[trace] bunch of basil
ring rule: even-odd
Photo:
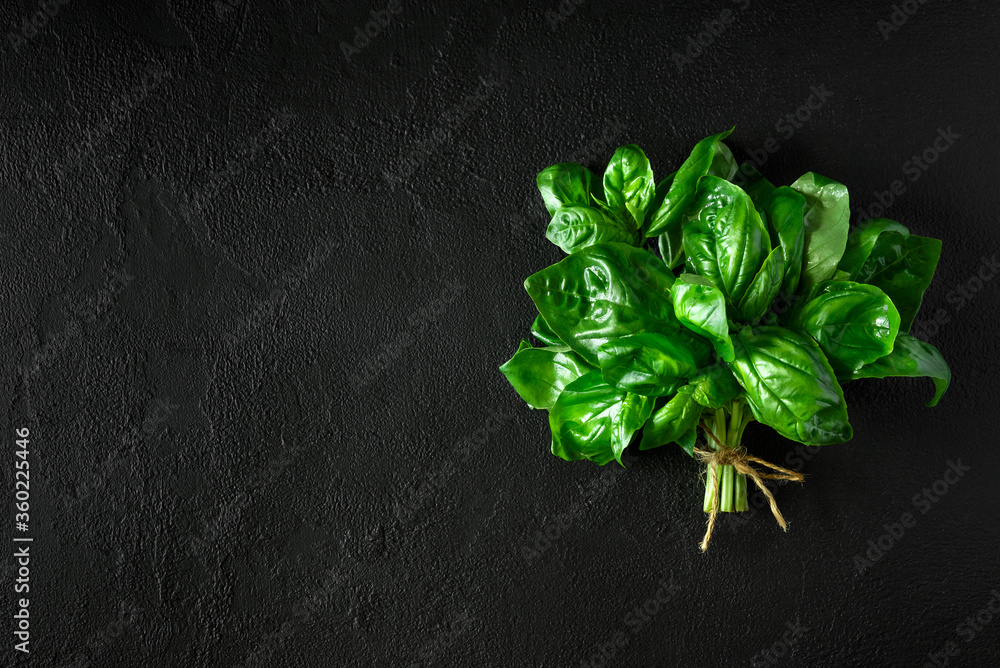
[[[707,446],[739,448],[746,424],[755,419],[800,444],[818,445],[845,442],[853,436],[840,384],[858,378],[930,376],[937,387],[929,406],[935,405],[950,383],[950,370],[938,350],[908,334],[942,250],[940,241],[914,235],[899,223],[879,218],[849,231],[849,197],[845,186],[810,171],[789,186],[775,187],[748,164],[738,168],[723,140],[731,130],[701,140],[677,171],[656,184],[647,156],[634,144],[617,149],[600,182],[582,164],[560,163],[539,172],[536,182],[551,218],[546,237],[568,254],[565,259],[529,277],[524,284],[539,313],[530,330],[539,346],[525,340],[501,370],[529,407],[549,410],[553,454],[568,460],[588,459],[602,465],[617,460],[639,432],[642,451],[675,442],[693,456],[699,426],[712,433]],[[720,511],[746,510],[746,479],[724,464],[710,480],[720,481]],[[706,488],[705,511],[710,510],[717,492]],[[646,248],[655,238],[660,257]]]

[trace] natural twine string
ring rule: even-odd
[[[695,448],[694,452],[697,457],[708,465],[711,472],[714,495],[712,507],[708,521],[707,529],[700,547],[702,552],[706,551],[711,539],[720,503],[720,491],[718,481],[717,466],[731,464],[737,472],[749,476],[767,498],[773,515],[783,530],[787,531],[787,523],[780,511],[772,494],[762,480],[769,479],[801,482],[805,479],[801,473],[778,466],[767,461],[747,454],[743,447],[731,448],[723,444],[706,425],[700,425],[717,445],[717,450],[711,451]],[[753,466],[754,463],[771,471],[762,470]]]

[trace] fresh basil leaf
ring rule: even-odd
[[[548,346],[563,346],[565,345],[551,329],[540,313],[535,319],[530,329],[533,336],[542,343]]]
[[[735,358],[731,365],[734,375],[744,389],[746,397],[755,419],[770,426],[787,438],[809,445],[821,445],[848,441],[852,435],[842,390],[829,363],[816,342],[806,335],[782,327],[765,326],[752,330],[746,327],[734,338]]]
[[[607,243],[587,247],[567,257],[560,262],[530,276],[525,280],[525,288],[541,315],[560,339],[594,366],[598,365],[597,351],[606,341],[648,331],[670,335],[680,330],[668,293],[675,278],[659,258],[646,250],[619,243]]]
[[[615,212],[622,221],[626,221],[631,230],[639,230],[646,218],[646,213],[654,197],[655,183],[650,163],[643,151],[636,145],[630,144],[618,148],[614,154],[606,169],[603,182],[605,195],[608,206]]]
[[[683,217],[690,209],[698,194],[700,180],[709,173],[716,155],[716,148],[720,141],[732,133],[731,129],[724,132],[710,136],[697,143],[689,156],[678,170],[671,185],[651,223],[645,232],[646,237],[658,236],[672,227],[681,225]]]
[[[782,186],[773,190],[765,201],[769,229],[773,246],[781,248],[784,259],[784,271],[779,292],[790,299],[795,293],[799,284],[802,267],[805,235],[804,218],[805,199],[801,194],[787,186]]]
[[[877,287],[844,281],[831,281],[820,284],[818,294],[799,309],[788,324],[789,327],[809,334],[821,347],[838,378],[848,378],[859,368],[891,353],[899,328],[900,316],[892,301]]]
[[[805,231],[803,263],[801,281],[807,287],[831,278],[845,251],[849,227],[849,198],[847,188],[842,184],[809,171],[790,186],[805,197],[804,227]]]
[[[668,337],[661,334],[648,332],[619,338],[604,344],[598,351],[600,366],[606,380],[617,388],[646,396],[657,397],[671,395],[706,363],[711,353],[711,347],[694,344],[680,337]]]
[[[614,460],[621,462],[621,454],[629,444],[633,435],[645,422],[653,410],[654,399],[621,391],[606,383],[600,371],[593,371],[577,379],[562,391],[549,413],[549,421],[552,434],[552,454],[567,460],[588,459],[602,465]]]
[[[527,341],[522,341],[521,345],[513,357],[499,368],[521,397],[534,409],[550,409],[564,388],[579,377],[594,370],[584,359],[565,346],[532,348]]]
[[[845,271],[849,276],[858,273],[870,256],[880,235],[884,232],[896,232],[907,238],[910,234],[909,230],[904,226],[894,221],[886,219],[874,219],[866,221],[859,226],[854,228],[849,234],[846,249],[842,258],[838,265],[838,269]]]
[[[744,321],[750,324],[754,324],[761,319],[770,307],[781,288],[785,265],[783,253],[781,247],[775,247],[767,257],[738,305],[738,309]]]
[[[722,142],[720,141],[715,144],[715,149],[711,165],[707,173],[729,181],[732,181],[737,171],[737,164],[731,150]]]
[[[726,364],[720,363],[701,370],[698,375],[690,379],[688,385],[691,389],[693,398],[701,405],[707,408],[714,409],[721,407],[737,397],[743,390],[730,369]]]
[[[565,252],[570,254],[588,246],[605,242],[621,242],[635,244],[638,240],[635,234],[628,232],[609,216],[599,209],[587,206],[564,206],[557,209],[546,231],[546,237]]]
[[[682,240],[682,225],[675,225],[658,236],[658,244],[661,255],[665,263],[671,270],[683,264],[684,260]],[[651,224],[656,212],[660,210],[664,197],[669,190],[676,174],[676,171],[657,185],[654,199],[649,209],[643,229],[648,229]]]
[[[892,353],[863,367],[852,374],[851,379],[864,378],[909,377],[929,377],[934,381],[935,392],[932,398],[926,405],[930,407],[935,406],[948,388],[951,378],[950,369],[939,351],[930,344],[919,340],[905,333],[901,333],[897,336]]]
[[[729,331],[725,298],[722,292],[709,280],[701,276],[690,274],[681,274],[671,290],[671,297],[675,314],[680,323],[692,331],[708,339],[721,357],[727,361],[732,361],[734,353]]]
[[[750,197],[758,211],[766,210],[766,204],[776,189],[774,185],[769,181],[752,165],[745,162],[738,170],[735,178],[729,179],[735,184],[742,188]]]
[[[554,215],[561,206],[589,206],[591,202],[591,195],[595,182],[595,178],[592,172],[582,165],[575,163],[560,163],[543,169],[536,177],[537,186],[550,215]]]
[[[647,450],[680,440],[687,441],[686,437],[692,429],[696,428],[703,409],[693,398],[690,388],[684,386],[661,408],[655,412],[643,428],[642,437],[640,443],[640,450]],[[692,450],[688,453],[693,455],[693,442],[691,442]]]
[[[740,188],[718,177],[706,176],[701,181],[691,217],[683,223],[683,241],[686,263],[690,273],[696,273],[712,281],[735,306],[746,292],[770,249],[769,238],[758,213],[747,195]]]
[[[899,331],[908,332],[920,307],[924,293],[933,277],[941,252],[941,244],[939,240],[914,235],[904,236],[901,232],[887,231],[880,234],[862,268],[852,275],[852,280],[877,286],[888,295],[899,311],[901,322]]]

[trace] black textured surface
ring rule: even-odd
[[[2,78],[3,398],[9,412],[5,490],[12,490],[13,428],[31,428],[31,656],[19,656],[7,629],[3,664],[41,666],[920,666],[954,642],[951,666],[1000,666],[1000,617],[986,608],[1000,585],[996,387],[1000,280],[985,281],[965,299],[959,293],[1000,250],[997,213],[1000,7],[991,2],[902,2],[916,13],[887,33],[893,3],[710,2],[682,9],[552,0],[534,5],[218,1],[53,2],[37,31],[27,25],[39,7],[26,0],[4,4]],[[848,184],[855,214],[901,181],[887,215],[945,243],[942,259],[915,330],[945,353],[956,381],[937,409],[922,407],[932,390],[927,380],[861,381],[846,387],[855,439],[794,460],[794,446],[764,429],[749,430],[745,443],[759,456],[802,468],[808,482],[776,488],[791,530],[782,534],[767,511],[722,519],[710,552],[696,550],[704,528],[698,467],[677,450],[630,453],[625,471],[552,458],[545,414],[527,410],[497,371],[534,318],[522,279],[561,257],[543,235],[547,218],[532,181],[546,164],[576,159],[599,171],[619,143],[638,142],[661,177],[674,170],[697,139],[735,124],[731,147],[744,160],[774,139],[763,172],[783,184],[812,169]],[[944,475],[951,459],[969,468],[924,515],[912,499]],[[916,519],[862,574],[854,563],[907,511]],[[916,181],[904,163],[932,146],[941,128],[959,136]],[[832,94],[798,127],[775,126],[822,87]],[[343,47],[374,13],[384,22],[355,54]],[[713,20],[711,44],[678,60]]]

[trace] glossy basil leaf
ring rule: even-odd
[[[552,434],[552,453],[566,460],[588,459],[602,465],[614,460],[621,462],[621,454],[629,444],[634,433],[642,426],[652,413],[654,400],[643,396],[626,393],[607,384],[600,371],[594,371],[578,378],[564,389],[549,412],[549,421]]]
[[[752,165],[744,162],[739,168],[735,177],[730,180],[744,190],[750,197],[758,211],[765,211],[767,202],[777,188],[769,181]]]
[[[727,365],[720,363],[701,370],[698,375],[690,379],[688,385],[691,389],[693,398],[702,406],[712,409],[720,408],[725,404],[739,396],[743,389],[740,385]]]
[[[760,320],[769,309],[781,287],[784,274],[784,257],[781,247],[773,249],[767,257],[738,305],[738,309],[744,321],[753,325]]]
[[[748,196],[740,188],[718,177],[706,176],[701,181],[692,216],[685,221],[683,227],[683,243],[688,271],[702,276],[712,281],[734,305],[742,298],[770,250],[769,239],[759,215]]]
[[[715,149],[711,165],[708,171],[708,174],[731,181],[736,174],[738,166],[731,151],[723,142],[720,141],[715,144]]]
[[[897,337],[892,353],[863,367],[852,374],[851,379],[864,378],[909,377],[929,377],[934,381],[935,392],[932,398],[926,405],[930,407],[935,406],[948,388],[951,378],[950,369],[939,351],[934,346],[901,332]]]
[[[845,251],[849,227],[849,198],[847,188],[842,184],[809,171],[790,186],[805,197],[804,227],[805,231],[803,262],[801,282],[808,286],[831,278]]]
[[[899,330],[900,316],[892,301],[877,287],[846,281],[830,281],[820,284],[819,293],[795,313],[788,326],[808,334],[817,341],[838,377],[846,378],[862,367],[890,353]]]
[[[671,296],[675,315],[682,325],[709,340],[719,355],[726,361],[732,361],[734,353],[729,331],[725,298],[721,291],[708,279],[697,275],[681,274],[671,290]]]
[[[597,350],[607,341],[647,331],[670,335],[680,330],[680,326],[674,315],[669,293],[674,277],[659,258],[646,250],[619,243],[607,243],[587,247],[526,279],[525,288],[541,315],[560,339],[594,366],[598,365]]]
[[[693,398],[690,388],[684,386],[661,408],[655,412],[643,428],[642,437],[640,443],[640,450],[646,450],[684,439],[692,429],[696,428],[703,409]],[[693,441],[691,445],[693,451]]]
[[[646,218],[647,210],[654,199],[655,185],[654,177],[649,161],[643,151],[636,145],[630,144],[618,148],[614,154],[605,171],[603,183],[607,205],[629,226],[630,230],[639,230]]]
[[[678,336],[670,337],[650,332],[618,338],[602,345],[598,351],[600,366],[606,381],[617,388],[646,396],[657,397],[671,395],[692,376],[708,361],[712,349],[706,345],[700,346]]]
[[[605,242],[621,242],[634,244],[638,241],[637,234],[626,231],[606,213],[600,209],[587,206],[564,206],[557,209],[546,231],[546,237],[565,252],[570,254],[588,246]]]
[[[901,232],[887,231],[880,234],[862,268],[852,275],[852,280],[877,286],[888,295],[899,311],[901,322],[899,331],[908,332],[920,307],[924,293],[933,277],[941,252],[941,244],[939,240],[914,235],[904,236]]]
[[[837,268],[845,272],[850,276],[858,273],[870,256],[880,235],[884,232],[896,232],[907,238],[910,234],[909,230],[904,226],[894,221],[886,219],[875,219],[866,221],[852,230],[849,234],[845,252]]]
[[[542,343],[548,346],[563,346],[565,345],[551,329],[540,314],[535,319],[530,329],[533,336]]]
[[[805,198],[800,194],[786,185],[771,191],[764,204],[767,214],[769,230],[773,246],[781,248],[784,260],[784,270],[779,292],[789,298],[795,294],[799,283],[802,267],[805,235],[804,220]]]
[[[666,264],[671,270],[683,264],[684,260],[682,240],[682,230],[681,225],[675,225],[658,236],[658,245],[661,256]],[[659,211],[665,196],[672,184],[676,171],[657,185],[654,199],[647,215],[647,219],[643,227],[644,231],[649,228],[657,211]]]
[[[591,195],[595,182],[595,178],[592,172],[582,165],[575,163],[560,163],[543,169],[536,177],[537,186],[550,215],[554,215],[559,208],[565,206],[589,206],[591,202]]]
[[[752,330],[746,327],[734,338],[735,358],[731,365],[734,375],[744,389],[747,401],[756,420],[770,426],[787,438],[809,445],[821,445],[848,441],[852,435],[842,390],[829,363],[816,342],[806,335],[782,327],[766,326]]]
[[[697,433],[698,425],[696,420],[695,422],[688,431],[684,433],[681,437],[674,441],[692,458],[695,456],[694,449],[696,445],[697,437]]]
[[[691,208],[697,198],[700,180],[709,173],[716,155],[716,148],[720,141],[732,133],[732,129],[706,138],[696,144],[689,156],[678,170],[670,187],[652,221],[645,233],[647,237],[657,236],[675,226],[681,225],[684,216]]]
[[[521,397],[534,409],[550,409],[561,392],[568,384],[594,369],[566,346],[533,348],[524,340],[512,358],[499,368]]]

